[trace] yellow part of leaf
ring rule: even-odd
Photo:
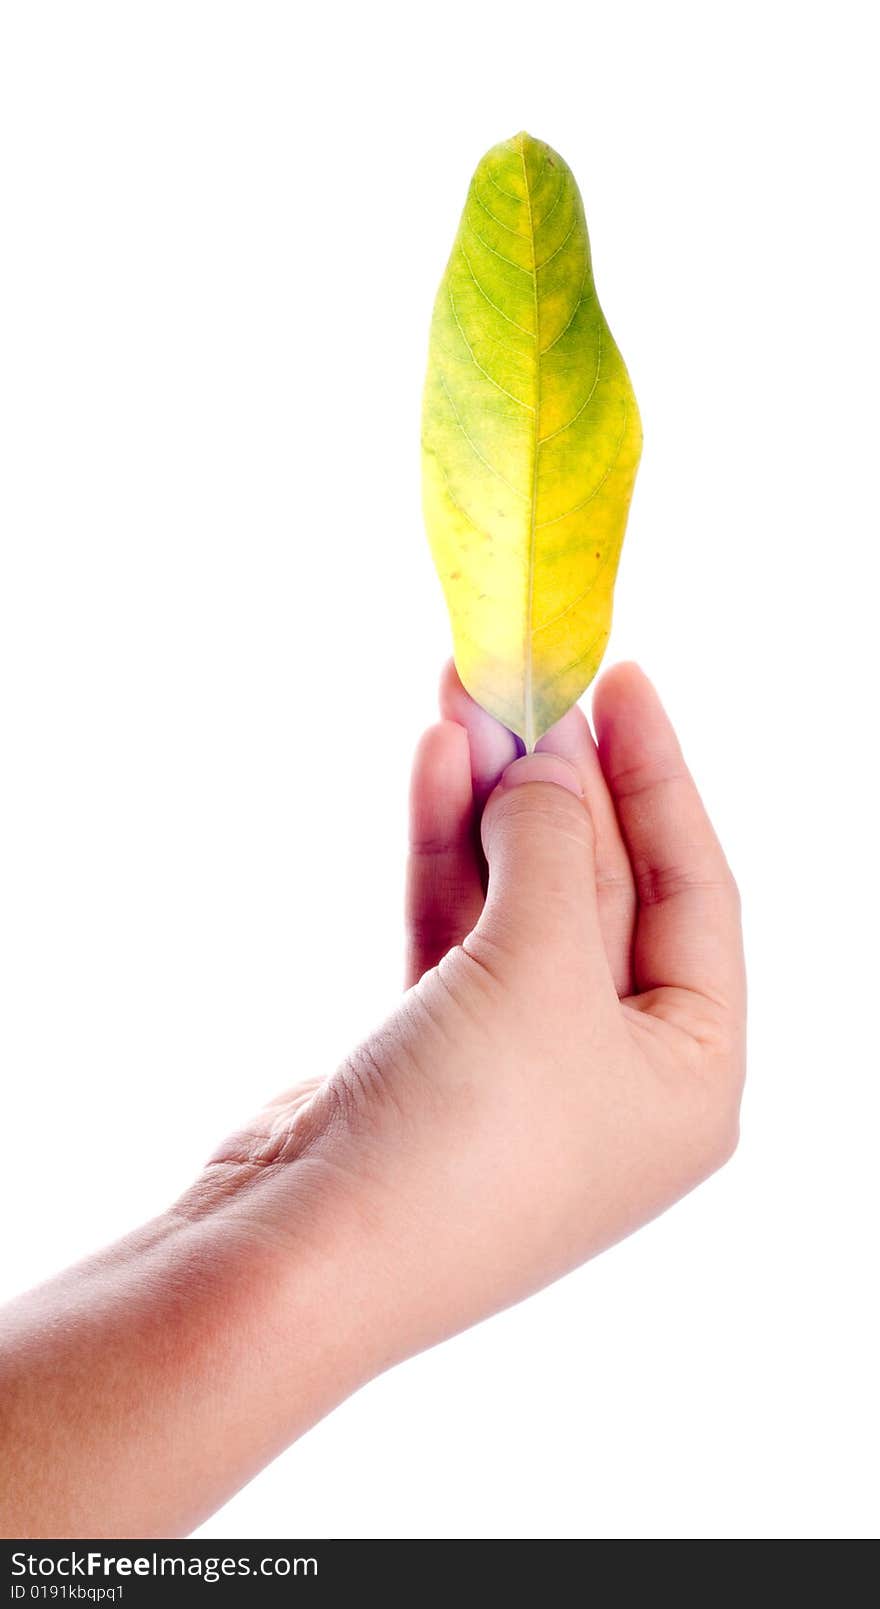
[[[579,189],[567,165],[550,147],[522,133],[490,150],[476,169],[434,310],[423,412],[423,487],[426,528],[451,617],[457,669],[469,693],[532,748],[539,737],[577,700],[595,675],[610,633],[613,588],[641,447],[641,424],[629,376],[596,298],[587,230]]]

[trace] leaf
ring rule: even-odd
[[[452,621],[457,669],[469,693],[525,742],[527,749],[576,701],[595,675],[610,633],[613,588],[641,446],[640,414],[628,375],[597,300],[582,201],[570,169],[550,147],[522,133],[490,150],[477,167],[434,310],[423,412],[423,490],[426,528]]]

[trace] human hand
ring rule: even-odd
[[[723,1162],[735,1144],[744,1052],[744,985],[736,888],[651,685],[635,667],[619,666],[601,680],[594,701],[598,752],[583,714],[573,709],[528,758],[517,758],[515,741],[469,700],[452,672],[443,679],[443,721],[421,740],[413,773],[408,911],[410,989],[389,1021],[325,1081],[299,1085],[226,1142],[182,1200],[147,1226],[18,1300],[0,1314],[0,1530],[8,1536],[172,1536],[191,1529],[258,1469],[373,1374],[542,1286],[658,1213]]]
[[[444,718],[420,742],[413,775],[408,893],[408,991],[396,1013],[327,1082],[300,1086],[222,1147],[187,1204],[231,1203],[238,1222],[266,1237],[301,1243],[303,1208],[327,1225],[349,1294],[359,1367],[372,1373],[528,1294],[649,1220],[722,1164],[735,1148],[744,1064],[744,982],[737,889],[652,685],[635,666],[622,665],[604,675],[594,697],[597,747],[582,711],[574,709],[540,741],[536,755],[518,759],[516,741],[470,700],[450,667],[440,691]]]

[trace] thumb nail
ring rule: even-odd
[[[518,758],[505,768],[500,786],[504,789],[528,783],[553,783],[582,798],[583,790],[577,771],[568,761],[559,756],[544,752],[540,752]]]

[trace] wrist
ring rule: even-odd
[[[317,1202],[299,1204],[291,1194],[289,1217],[300,1221],[298,1232],[278,1237],[259,1197],[276,1183],[268,1179],[248,1188],[227,1185],[211,1207],[199,1186],[153,1222],[9,1306],[0,1319],[0,1511],[10,1534],[41,1536],[166,1536],[187,1533],[290,1443],[368,1378],[346,1289],[347,1274],[328,1214]]]
[[[337,1178],[323,1160],[301,1158],[292,1162],[254,1170],[213,1165],[167,1216],[169,1261],[193,1262],[204,1278],[204,1296],[222,1336],[227,1368],[237,1374],[239,1385],[229,1387],[230,1398],[248,1402],[251,1421],[263,1424],[268,1443],[261,1463],[274,1456],[379,1371],[382,1365],[376,1354],[370,1306],[364,1295],[368,1240],[359,1181]]]

